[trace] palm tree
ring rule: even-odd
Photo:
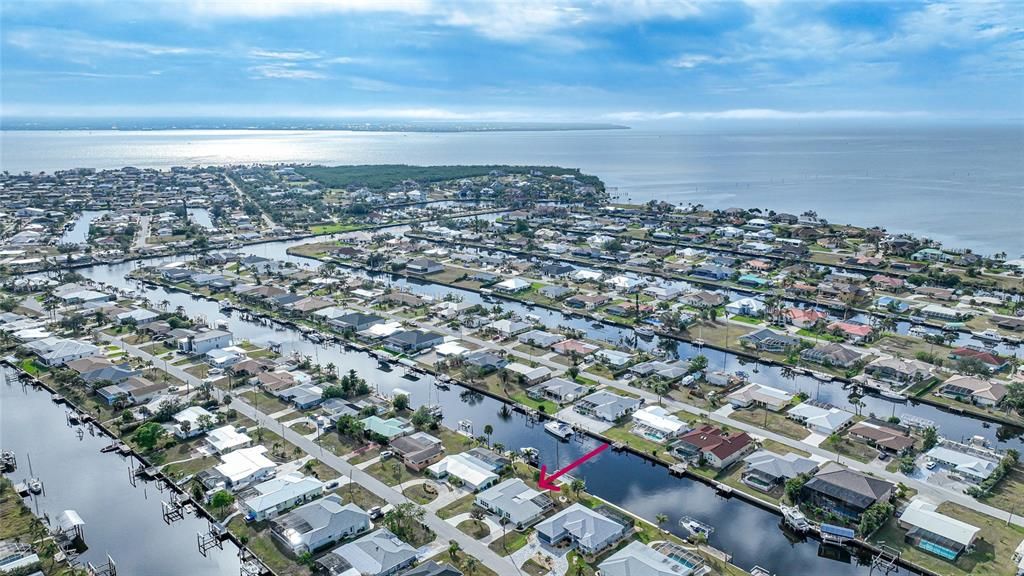
[[[570,484],[570,490],[578,500],[580,493],[584,491],[586,487],[585,480],[578,478],[574,478]]]
[[[459,544],[456,540],[450,540],[449,543],[448,550],[449,556],[451,560],[455,561],[461,548]]]
[[[487,438],[487,443],[489,447],[491,443],[491,436],[493,432],[493,427],[489,424],[488,424],[484,426],[483,431],[485,435]]]
[[[663,513],[658,513],[655,518],[656,522],[659,527],[663,526],[669,519],[667,515]]]

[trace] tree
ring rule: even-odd
[[[487,443],[490,447],[491,440],[491,436],[493,433],[493,428],[490,424],[486,424],[483,429],[484,434],[487,438]]]
[[[166,430],[156,422],[149,422],[139,427],[133,436],[134,441],[146,452],[153,450],[161,437],[166,434]]]
[[[461,548],[459,544],[456,540],[449,540],[448,552],[449,556],[452,561],[455,561]]]
[[[688,368],[688,373],[692,374],[695,373],[701,372],[708,367],[708,358],[703,355],[698,355],[691,359]]]
[[[393,398],[392,405],[396,411],[403,411],[409,408],[409,397],[403,394],[398,394]]]
[[[579,367],[575,365],[572,365],[567,368],[566,372],[569,377],[575,381],[578,376],[580,372]]]
[[[220,490],[213,495],[210,502],[212,507],[219,510],[223,513],[223,509],[234,503],[235,499],[234,495],[225,490]]]
[[[797,503],[803,486],[812,476],[806,472],[786,481],[784,487],[786,496],[791,503]]]
[[[934,447],[938,442],[938,436],[937,429],[933,426],[929,426],[922,431],[922,447],[923,451],[927,451]]]
[[[420,406],[411,416],[411,423],[418,429],[423,429],[433,424],[434,420],[428,409],[424,406]]]
[[[586,487],[585,480],[578,478],[574,478],[570,484],[570,490],[577,499],[580,493],[584,491]]]
[[[659,527],[662,527],[669,519],[667,515],[663,513],[658,513],[655,518],[656,522]]]

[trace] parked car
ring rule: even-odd
[[[928,463],[927,461],[926,468],[929,470],[931,470],[935,468],[936,466],[936,462],[934,461],[929,461]]]
[[[383,516],[383,512],[381,506],[374,506],[368,510],[368,514],[371,520],[375,520]]]
[[[382,451],[380,454],[380,458],[381,460],[385,460],[390,458],[394,456],[394,452],[389,450],[385,450],[387,451]]]

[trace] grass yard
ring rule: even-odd
[[[559,409],[558,405],[551,401],[546,400],[538,401],[531,398],[524,392],[518,392],[509,396],[513,400],[528,407],[549,414],[557,413]]]
[[[401,482],[405,482],[417,478],[421,478],[422,474],[408,469],[400,460],[392,458],[390,459],[376,462],[363,470],[390,486],[396,486]]]
[[[363,445],[359,440],[346,436],[342,436],[333,431],[322,433],[318,441],[319,444],[337,456],[343,456],[350,453]]]
[[[837,446],[826,441],[821,444],[822,448],[836,452],[843,457],[851,458],[859,462],[866,463],[870,462],[877,458],[879,451],[866,444],[860,442],[856,442],[844,437]]]
[[[449,558],[445,560],[453,564],[458,570],[462,572],[464,576],[498,576],[495,572],[482,563],[480,560],[470,556],[464,552],[460,552],[454,560]]]
[[[204,456],[204,457],[192,459],[187,461],[169,464],[162,470],[170,477],[177,480],[210,468],[220,463],[219,458],[212,456]]]
[[[510,531],[487,545],[491,550],[502,556],[506,556],[522,548],[527,544],[527,535],[520,532]]]
[[[1013,525],[1007,526],[1005,522],[974,511],[947,501],[938,507],[939,512],[958,519],[981,529],[973,552],[961,556],[955,563],[950,562],[905,543],[903,537],[906,532],[899,527],[893,518],[872,536],[871,540],[875,542],[883,541],[901,551],[903,558],[939,574],[954,576],[992,576],[1013,574],[1016,568],[1011,559],[1014,550],[1024,537],[1024,528]]]
[[[475,507],[475,494],[469,494],[437,510],[436,514],[439,518],[444,519],[450,518],[461,514],[471,512]]]
[[[788,452],[794,453],[803,457],[809,457],[810,453],[803,450],[797,449],[770,439],[766,439],[761,442],[763,449],[780,454],[785,454]]]
[[[407,487],[403,490],[403,494],[408,498],[417,504],[424,505],[429,503],[436,499],[438,495],[435,487],[432,492],[427,484],[422,483]]]
[[[477,540],[490,536],[490,529],[486,523],[472,519],[461,521],[457,526],[458,529]]]
[[[240,515],[231,520],[228,525],[229,531],[239,537],[247,539],[247,546],[277,574],[283,576],[301,576],[309,573],[308,568],[302,566],[284,554],[273,539],[267,522],[247,523]]]
[[[988,498],[984,499],[984,503],[998,508],[1005,511],[1013,511],[1019,514],[1024,508],[1024,469],[1019,465],[1012,469],[1008,475],[999,483]]]
[[[374,494],[362,485],[355,482],[347,482],[333,492],[340,496],[344,504],[352,503],[358,506],[364,510],[368,510],[376,505],[382,507],[386,504],[385,500]]]
[[[809,435],[809,431],[805,427],[781,414],[761,409],[748,410],[742,409],[733,412],[730,417],[737,420],[760,427],[796,440],[801,440]]]
[[[316,427],[312,425],[307,422],[298,422],[288,426],[293,430],[303,435],[307,435],[316,432]]]
[[[284,403],[277,398],[265,392],[261,391],[250,390],[237,395],[255,407],[261,412],[268,414],[272,414],[280,411],[289,408],[289,405]]]
[[[665,451],[665,446],[653,441],[640,437],[630,431],[632,425],[631,421],[608,429],[601,434],[614,441],[623,442],[632,448],[648,454],[660,454]]]

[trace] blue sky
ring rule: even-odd
[[[357,119],[600,121],[634,124],[648,122],[761,119],[1020,118],[1024,115],[1024,9],[1019,1],[908,2],[594,0],[589,2],[560,0],[290,0],[201,2],[194,0],[107,1],[5,0],[2,9],[2,114],[6,117],[43,116],[210,116],[327,117]]]

